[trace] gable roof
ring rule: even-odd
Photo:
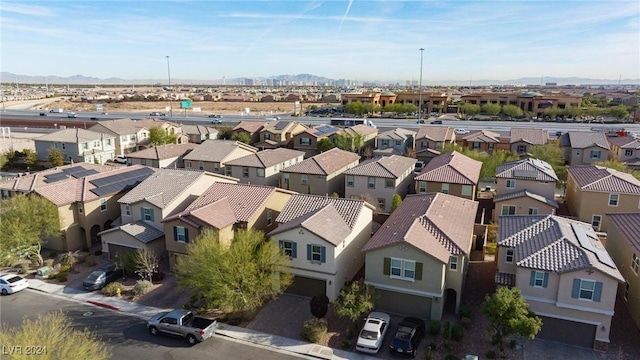
[[[449,183],[453,183],[467,185],[476,185],[479,179],[482,162],[470,158],[456,151],[440,155],[432,159],[422,170],[419,175],[415,177],[416,181],[423,181]]]
[[[301,133],[305,133],[316,138],[326,137],[338,133],[343,129],[332,125],[322,124],[321,125],[317,125],[312,128],[306,129]],[[302,134],[299,133],[295,135]]]
[[[304,127],[298,132],[302,132],[308,127],[295,121],[277,120],[266,122],[260,131],[261,132],[268,132],[276,134],[279,134],[291,132],[294,129],[299,126]]]
[[[378,133],[378,129],[374,127],[362,124],[359,124],[343,129],[343,132],[348,135],[354,137],[352,136],[360,135],[364,137],[377,134]]]
[[[359,161],[360,157],[358,154],[336,148],[334,148],[314,156],[303,161],[285,168],[280,172],[299,173],[303,174],[326,175],[332,174],[352,163]]]
[[[318,209],[310,212],[288,222],[282,224],[268,234],[269,237],[295,228],[301,227],[313,233],[321,238],[326,240],[335,246],[339,245],[353,230],[346,223],[336,208],[333,204],[326,204]]]
[[[352,168],[344,172],[348,175],[366,176],[375,177],[396,179],[414,167],[417,159],[396,155],[386,156],[386,157],[370,159],[361,163],[353,168]]]
[[[577,186],[583,191],[618,193],[636,194],[640,194],[640,181],[630,174],[618,171],[613,169],[600,166],[590,165],[582,165],[578,166],[572,166],[568,168],[568,173],[575,181]]]
[[[211,139],[203,142],[195,147],[193,151],[183,158],[186,160],[190,160],[212,162],[224,162],[228,156],[238,149],[244,150],[250,152],[256,153],[258,149],[254,147],[238,141]]]
[[[546,198],[546,197],[537,193],[527,189],[522,189],[524,190],[520,190],[508,193],[495,196],[493,200],[493,203],[518,198],[527,197],[546,204],[551,206],[555,208],[559,208],[558,203],[553,199]]]
[[[548,141],[548,132],[542,129],[522,128],[511,128],[510,133],[510,143],[521,142],[525,142],[529,144],[536,145],[545,145]]]
[[[453,138],[454,131],[451,127],[433,126],[424,125],[420,126],[416,135],[416,140],[422,139],[426,139],[431,140],[437,142],[444,142],[449,140]]]
[[[42,187],[51,185],[53,183],[71,181],[92,174],[112,171],[117,169],[117,167],[106,165],[99,165],[88,163],[83,163],[79,164],[70,164],[27,174],[5,180],[0,183],[0,189],[6,189],[12,191],[28,193]]]
[[[89,130],[94,131],[100,132],[101,128],[107,129],[111,134],[120,136],[123,135],[128,135],[137,133],[140,129],[144,128],[142,125],[131,119],[127,118],[121,119],[108,120],[104,121],[104,120],[89,128]]]
[[[635,138],[630,136],[613,136],[607,138],[610,143],[615,145],[623,149],[629,149],[640,150],[640,139]]]
[[[295,159],[301,156],[304,156],[305,152],[284,148],[279,148],[275,149],[269,149],[265,150],[226,162],[226,165],[245,166],[259,168],[267,168],[277,164],[283,163],[290,160]]]
[[[378,139],[401,140],[405,140],[411,137],[416,137],[417,132],[411,130],[400,128],[396,128],[378,134]]]
[[[240,123],[236,125],[233,129],[233,131],[242,130],[247,132],[251,134],[258,132],[264,127],[267,122],[263,121],[241,121]]]
[[[444,263],[448,263],[450,255],[466,255],[471,245],[475,219],[478,206],[477,202],[442,193],[431,193],[429,194],[421,194],[407,195],[401,204],[391,215],[363,248],[362,252],[366,252],[393,245],[407,243]]]
[[[164,127],[168,125],[171,126],[180,128],[181,126],[180,124],[173,122],[165,120],[163,120],[155,118],[145,118],[143,119],[135,120],[137,124],[148,129],[150,129],[156,127]]]
[[[133,158],[145,159],[158,160],[162,160],[180,157],[194,150],[197,146],[197,144],[191,143],[184,143],[180,144],[167,144],[155,146],[142,150],[134,152],[127,154],[128,157]]]
[[[499,133],[487,130],[480,130],[471,133],[463,137],[463,140],[470,142],[475,142],[496,143],[500,143],[500,135]]]
[[[33,139],[35,141],[59,142],[72,143],[79,143],[91,141],[100,140],[108,138],[115,138],[115,136],[113,135],[103,133],[79,128],[73,128],[71,129],[67,129],[59,130]]]
[[[520,267],[559,273],[571,272],[582,269],[595,268],[619,281],[624,281],[622,276],[609,256],[590,224],[552,215],[511,215],[499,217],[499,237],[498,245],[515,248],[514,252],[516,265]]]
[[[499,165],[496,169],[496,178],[517,179],[521,179],[541,181],[557,182],[558,178],[551,165],[544,161],[538,159],[528,158],[525,159],[509,162]]]
[[[157,229],[143,221],[139,221],[135,223],[122,224],[123,225],[100,232],[99,235],[103,235],[109,233],[118,231],[122,231],[127,234],[133,237],[144,244],[147,244],[152,241],[160,238],[164,236],[164,232]]]
[[[613,227],[617,228],[620,233],[624,236],[636,253],[640,253],[640,212],[636,212],[634,213],[614,213],[606,214],[610,221]]]
[[[316,212],[328,205],[334,207],[346,225],[350,228],[354,227],[362,208],[366,206],[372,209],[374,208],[362,200],[349,199],[303,194],[294,194],[289,200],[277,218],[276,222],[283,224],[313,212]]]
[[[189,135],[210,134],[216,134],[216,136],[219,132],[216,128],[208,126],[198,125],[182,125],[183,131],[183,133]]]
[[[570,131],[566,133],[571,148],[582,149],[597,146],[610,151],[610,146],[607,140],[607,136],[602,132],[584,131]]]

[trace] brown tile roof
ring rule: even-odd
[[[568,168],[568,173],[575,181],[577,186],[584,191],[615,193],[640,194],[640,180],[634,178],[631,174],[625,173],[609,168],[591,165],[583,165],[581,166],[572,166]]]
[[[160,238],[164,236],[164,232],[159,230],[148,224],[143,221],[138,222],[125,224],[115,228],[109,229],[99,233],[99,235],[107,234],[112,232],[121,231],[133,237],[142,243],[147,244],[152,241]]]
[[[366,176],[375,177],[396,179],[403,175],[407,170],[411,171],[415,167],[416,159],[406,157],[397,155],[392,155],[386,157],[371,159],[364,162],[344,172],[345,174],[350,175]]]
[[[197,147],[197,144],[191,143],[184,143],[182,144],[168,144],[156,146],[142,150],[127,154],[127,156],[131,158],[142,159],[161,160],[175,158],[182,156],[190,152]]]
[[[447,127],[422,125],[419,129],[416,136],[416,140],[427,139],[438,142],[444,142],[449,140],[453,138],[454,129]]]
[[[524,179],[542,181],[557,182],[558,178],[551,165],[544,161],[538,159],[528,158],[525,159],[509,162],[499,165],[496,169],[496,178],[517,179]]]
[[[198,125],[182,125],[183,131],[184,134],[191,135],[212,134],[216,134],[216,137],[219,132],[216,128],[208,126]]]
[[[259,168],[267,168],[299,157],[304,156],[305,152],[284,148],[280,148],[276,149],[271,149],[265,150],[226,162],[226,165],[245,166]]]
[[[173,220],[179,219],[194,227],[199,228],[206,225],[209,225],[217,229],[221,229],[236,223],[237,219],[228,198],[224,197],[213,201],[195,208],[188,208],[181,212],[166,218],[161,222],[165,222]]]
[[[128,118],[122,119],[115,119],[113,120],[101,121],[97,124],[89,128],[89,130],[94,131],[100,131],[101,126],[109,130],[112,134],[119,135],[128,135],[136,133],[143,127],[142,125],[133,120]]]
[[[525,189],[519,190],[512,192],[498,195],[493,198],[494,203],[506,200],[514,199],[518,198],[527,197],[533,199],[551,206],[555,208],[559,207],[558,203],[553,199],[546,198],[545,196],[536,193],[530,190]]]
[[[354,136],[358,134],[365,137],[372,135],[374,135],[378,133],[378,129],[373,127],[361,124],[359,124],[343,129],[343,132],[351,136]]]
[[[631,149],[640,150],[640,139],[637,139],[630,136],[626,136],[618,137],[613,136],[607,138],[609,142],[610,143],[615,145],[623,149]]]
[[[89,163],[82,163],[80,164],[70,164],[24,175],[14,178],[7,179],[0,183],[0,189],[5,189],[18,192],[28,193],[42,187],[51,185],[53,183],[47,181],[47,177],[52,175],[60,178],[56,183],[60,182],[73,181],[77,178],[72,175],[77,170],[81,169],[84,173],[84,170],[99,172],[110,172],[119,168],[109,165],[97,165]],[[72,168],[66,176],[62,176],[68,172],[63,171],[68,170]]]
[[[329,204],[336,209],[345,224],[351,228],[355,227],[355,223],[358,218],[360,213],[365,206],[372,207],[362,200],[349,199],[303,194],[295,194],[289,200],[275,221],[281,224],[289,222],[313,212],[316,212]]]
[[[408,195],[382,226],[361,250],[365,252],[397,244],[407,243],[447,264],[451,255],[467,255],[471,245],[475,220],[478,204],[477,202],[442,193],[429,193],[431,194]]]
[[[329,175],[334,173],[350,164],[359,161],[360,156],[357,154],[337,148],[333,148],[320,154],[316,155],[301,162],[285,168],[280,172],[322,175]]]
[[[567,135],[571,148],[578,149],[582,149],[597,146],[610,151],[610,146],[607,137],[604,133],[600,132],[586,131],[569,131]]]
[[[640,212],[633,213],[624,213],[606,214],[614,227],[624,236],[636,253],[640,253]]]
[[[313,233],[321,238],[326,240],[337,247],[351,232],[352,230],[346,223],[338,211],[333,204],[328,204],[316,210],[308,213],[290,221],[280,225],[274,230],[267,235],[272,236],[296,228],[301,227]]]
[[[470,142],[475,142],[496,143],[500,143],[500,134],[492,131],[486,130],[480,130],[471,133],[463,137],[463,140]]]
[[[304,125],[294,121],[278,120],[274,120],[266,123],[264,125],[260,132],[267,132],[275,134],[280,134],[289,132],[300,125],[304,128],[297,132],[296,133],[304,131],[307,127]]]
[[[548,132],[542,129],[520,128],[512,128],[511,130],[510,143],[518,142],[522,141],[534,145],[543,145],[547,143],[549,139]]]
[[[401,128],[396,128],[380,133],[379,132],[378,139],[405,140],[409,138],[409,137],[413,137],[415,138],[417,133],[414,131]]]
[[[624,281],[622,276],[604,248],[598,237],[594,232],[590,224],[552,215],[511,215],[499,217],[499,226],[498,245],[515,248],[515,260],[518,267],[561,273],[570,272],[582,269],[595,268],[619,281]]]
[[[264,127],[267,122],[261,121],[242,121],[233,128],[233,131],[239,130],[243,130],[247,132],[252,134],[258,132]]]
[[[166,125],[171,125],[171,126],[180,128],[182,126],[179,124],[174,122],[152,118],[146,118],[144,119],[136,120],[136,123],[141,126],[147,129],[150,129],[156,127],[162,127]]]
[[[415,181],[425,181],[432,182],[451,183],[467,185],[476,185],[479,179],[482,162],[470,158],[458,152],[453,152],[440,155],[432,159],[422,170],[419,175],[415,177]]]
[[[238,141],[225,140],[211,139],[212,140],[207,140],[195,147],[196,148],[183,158],[186,160],[216,162],[223,163],[229,155],[233,153],[237,149],[241,149],[246,151],[255,153],[259,150],[254,147]]]
[[[110,138],[115,138],[115,135],[107,134],[99,132],[78,128],[74,128],[73,129],[69,129],[59,130],[33,139],[35,141],[59,142],[72,143],[79,143]]]

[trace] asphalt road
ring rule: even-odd
[[[21,325],[24,316],[34,320],[38,315],[62,310],[71,318],[74,326],[79,329],[88,328],[95,332],[111,347],[112,359],[135,359],[139,360],[148,359],[238,359],[285,360],[307,358],[303,356],[297,356],[256,345],[241,342],[218,335],[194,346],[189,346],[185,339],[165,336],[154,337],[147,332],[145,321],[132,316],[50,295],[32,290],[26,289],[16,294],[0,297],[0,322],[16,328]],[[35,338],[32,345],[38,345]],[[20,344],[1,344],[7,346]]]

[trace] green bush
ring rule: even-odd
[[[438,336],[440,334],[441,330],[441,322],[439,321],[431,321],[430,325],[429,326],[429,333],[434,336]]]
[[[464,328],[460,325],[456,324],[451,329],[451,337],[454,341],[458,341],[459,342],[463,340],[465,336],[465,332]]]
[[[447,340],[451,339],[451,324],[448,320],[447,322],[445,322],[443,330],[443,337],[446,341]]]
[[[125,288],[123,284],[119,282],[114,282],[107,284],[102,290],[103,294],[104,294],[108,296],[116,296],[118,292],[118,288],[120,290],[120,294],[122,294],[125,292]]]
[[[66,282],[68,278],[68,272],[66,271],[62,272],[60,272],[55,275],[55,278],[60,282]]]
[[[461,318],[469,318],[471,317],[472,309],[470,306],[466,305],[462,305],[460,308],[459,314]]]
[[[59,272],[64,272],[68,273],[70,270],[70,266],[68,265],[61,265],[59,269]]]
[[[344,340],[341,345],[341,348],[344,350],[348,350],[350,349],[352,345],[350,341],[346,340]]]
[[[326,319],[322,318],[313,318],[308,320],[304,322],[303,328],[302,337],[306,340],[313,343],[317,343],[326,335],[327,331],[327,323]]]
[[[461,326],[468,330],[469,329],[470,329],[472,325],[472,321],[471,319],[467,317],[463,317],[461,320]]]
[[[352,339],[354,334],[352,329],[350,328],[349,327],[346,331],[346,338],[350,340]]]
[[[134,286],[133,292],[135,296],[140,296],[145,294],[149,291],[152,286],[152,283],[147,280],[138,280]]]
[[[27,263],[21,263],[19,266],[18,270],[18,274],[26,274],[28,272],[30,265]]]
[[[47,259],[43,261],[43,265],[46,266],[50,267],[52,268],[54,264],[54,259]]]
[[[496,351],[492,350],[490,350],[484,355],[489,359],[496,359],[497,357]]]

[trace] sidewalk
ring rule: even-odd
[[[366,360],[375,358],[358,353],[354,353],[284,337],[272,335],[236,326],[220,323],[216,334],[239,340],[290,352],[322,359],[333,360],[351,359]],[[61,296],[85,303],[129,314],[145,321],[159,312],[174,310],[172,309],[164,309],[141,305],[114,297],[103,296],[98,292],[88,292],[42,281],[37,279],[29,279],[29,288],[57,296]]]

